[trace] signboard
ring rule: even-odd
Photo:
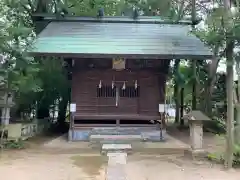
[[[75,103],[71,103],[70,106],[70,112],[76,112],[76,104]]]
[[[112,61],[112,68],[116,70],[121,70],[125,69],[125,59],[121,58],[114,58]]]
[[[161,113],[165,112],[165,104],[159,104],[159,112]]]

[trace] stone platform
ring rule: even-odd
[[[166,134],[166,141],[164,142],[144,142],[138,141],[123,143],[121,144],[131,144],[132,148],[132,154],[141,153],[142,155],[147,154],[145,155],[155,154],[159,155],[172,154],[182,154],[186,151],[190,149],[190,146],[176,139],[168,134]],[[101,150],[102,146],[100,146],[101,144],[97,146],[88,141],[89,142],[84,142],[80,141],[76,142],[71,142],[67,141],[67,134],[63,135],[50,141],[44,144],[43,143],[43,147],[48,149],[48,152],[51,148],[53,152],[60,151],[68,153],[70,152],[73,153],[95,153],[99,154]]]
[[[69,141],[90,141],[93,139],[100,138],[100,136],[105,136],[104,139],[111,137],[116,136],[114,137],[121,136],[123,139],[123,136],[127,136],[129,139],[130,135],[132,139],[140,139],[144,141],[160,141],[165,139],[166,131],[165,129],[161,131],[155,127],[107,127],[103,128],[84,129],[75,129],[71,130],[71,128],[68,133],[68,137]]]

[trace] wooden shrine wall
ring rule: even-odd
[[[136,114],[140,115],[157,116],[158,114],[158,104],[164,103],[165,91],[165,87],[166,75],[155,71],[147,70],[128,70],[117,71],[110,69],[100,69],[94,68],[86,70],[80,70],[76,67],[72,75],[72,102],[76,104],[76,114],[83,114],[96,115],[100,114],[109,115],[119,115],[123,114],[128,115],[132,115]],[[118,100],[116,100],[116,94],[118,90]]]

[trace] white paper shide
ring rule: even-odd
[[[165,112],[165,104],[159,104],[159,112],[161,113]]]
[[[70,112],[76,112],[76,104],[75,103],[71,103],[70,106]]]

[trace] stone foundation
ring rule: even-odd
[[[71,141],[88,141],[89,139],[89,135],[90,137],[91,130],[72,130],[70,129],[68,133],[68,140]]]
[[[116,136],[120,136],[118,137],[125,136],[129,136],[129,138],[133,136],[139,136],[138,140],[141,141],[160,141],[165,140],[166,134],[166,130],[163,130],[161,134],[160,130],[146,130],[142,129],[132,130],[134,132],[127,132],[129,131],[124,132],[116,133],[111,134],[108,129],[104,130],[102,130],[102,132],[98,134],[96,134],[93,132],[94,130],[85,130],[78,129],[74,130],[70,129],[68,133],[68,140],[71,141],[86,141],[90,140],[90,136],[92,135],[107,136],[111,137]]]
[[[162,130],[162,132],[159,130],[145,131],[141,132],[142,137],[144,141],[160,141],[165,140],[166,136],[166,130],[164,130],[166,129]]]

